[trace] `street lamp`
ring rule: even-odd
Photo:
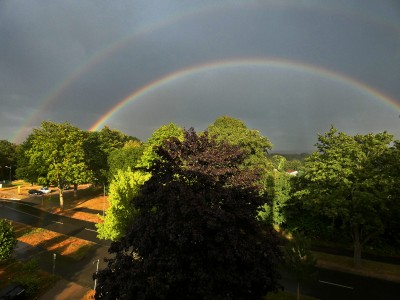
[[[10,184],[11,182],[12,176],[11,178],[12,174],[11,176],[12,170],[12,166],[11,165],[9,166],[5,166],[5,167],[10,169]]]

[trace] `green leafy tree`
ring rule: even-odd
[[[98,231],[98,238],[105,239],[115,240],[121,237],[134,218],[137,210],[131,206],[132,198],[138,195],[138,191],[151,176],[149,169],[153,162],[159,156],[155,153],[155,149],[165,141],[173,137],[182,139],[183,135],[183,130],[176,125],[171,123],[157,129],[143,146],[136,147],[136,144],[129,144],[125,150],[126,157],[129,162],[133,163],[137,161],[132,167],[125,170],[119,163],[115,165],[111,164],[116,171],[112,179],[110,186],[109,197],[110,207],[106,210],[104,222],[97,225]],[[115,159],[118,159],[120,151],[117,150]],[[114,158],[113,151],[110,156],[112,161]]]
[[[164,141],[169,139],[175,137],[181,140],[183,139],[183,129],[177,125],[173,123],[169,123],[160,127],[154,131],[152,135],[144,145],[144,149],[143,154],[140,161],[137,165],[143,168],[150,168],[152,164],[158,157],[155,151],[155,147],[156,148],[163,144]]]
[[[138,210],[131,205],[132,199],[138,195],[140,187],[151,177],[149,173],[137,171],[133,172],[129,168],[126,170],[118,170],[113,181],[111,182],[109,192],[109,206],[103,219],[103,223],[96,224],[99,239],[109,239],[114,241],[122,237],[126,231],[127,227],[131,224]]]
[[[245,158],[243,162],[243,166],[253,168],[257,168],[261,170],[266,174],[273,170],[271,162],[267,157],[268,151],[272,149],[272,143],[257,130],[252,129],[248,129],[243,121],[227,116],[222,116],[217,118],[214,123],[208,126],[207,130],[210,136],[214,136],[219,141],[225,141],[233,145],[239,145],[245,152]]]
[[[8,221],[4,219],[0,219],[0,262],[6,261],[10,258],[17,243],[17,242],[11,222]]]
[[[92,132],[86,132],[85,135],[86,135],[83,146],[85,154],[85,160],[87,164],[89,170],[92,172],[94,181],[96,183],[104,184],[107,183],[107,175],[109,170],[108,163],[108,153],[105,152],[101,144],[100,133],[96,131]]]
[[[138,211],[133,223],[129,228],[125,236],[111,245],[109,251],[116,254],[115,258],[108,260],[108,267],[94,276],[98,281],[95,298],[101,299],[261,299],[269,292],[279,288],[277,266],[280,255],[272,228],[257,219],[258,208],[266,201],[254,185],[258,175],[254,170],[244,169],[239,167],[243,161],[243,155],[239,147],[217,142],[206,134],[199,137],[193,130],[185,133],[185,138],[183,142],[175,138],[168,141],[156,151],[158,157],[153,163],[150,169],[152,176],[142,187],[138,196],[133,198],[132,204]]]
[[[389,189],[393,181],[388,175],[385,161],[392,142],[393,136],[385,132],[384,133],[350,136],[333,128],[324,135],[320,135],[316,145],[318,149],[306,160],[304,180],[302,189],[297,192],[297,196],[301,197],[305,204],[312,207],[331,219],[338,219],[348,231],[352,237],[354,249],[354,262],[356,266],[360,266],[362,248],[367,242],[384,231],[384,214],[391,200]]]
[[[117,130],[113,129],[111,129],[107,126],[104,127],[99,131],[100,147],[102,151],[103,151],[108,155],[113,151],[116,149],[120,149],[124,146],[126,142],[130,141],[134,141],[141,142],[135,137],[129,136]]]
[[[109,163],[109,155],[116,150],[122,149],[127,142],[141,142],[137,138],[125,134],[115,129],[110,129],[107,125],[104,128],[97,132],[86,132],[87,136],[84,143],[85,155],[87,164],[93,175],[95,182],[105,184],[109,181],[110,168]]]
[[[108,158],[109,172],[109,181],[111,181],[118,170],[126,170],[129,168],[134,169],[140,160],[143,153],[144,146],[140,143],[136,141],[128,141],[123,148],[114,150],[110,154]]]
[[[61,124],[48,121],[44,121],[40,128],[34,128],[32,139],[32,144],[27,153],[31,166],[40,168],[47,167],[47,175],[46,177],[49,182],[55,182],[59,188],[60,208],[63,209],[63,194],[65,183],[71,183],[78,184],[91,181],[92,174],[89,170],[85,160],[85,154],[83,146],[85,137],[84,132],[68,123]]]
[[[269,176],[268,181],[270,186],[268,190],[269,194],[270,202],[264,206],[264,210],[260,211],[260,215],[264,220],[268,219],[272,221],[275,226],[280,226],[286,221],[285,212],[286,203],[290,197],[291,187],[291,176],[284,171],[274,170]]]
[[[16,145],[6,140],[0,140],[0,168],[1,166],[0,173],[0,180],[9,180],[10,178],[10,173],[11,175],[11,180],[12,180],[15,169],[16,163]]]
[[[32,184],[38,182],[38,178],[46,176],[47,172],[47,167],[43,165],[41,166],[34,166],[30,163],[30,159],[28,154],[28,150],[32,147],[32,140],[33,136],[31,133],[26,139],[23,143],[17,146],[16,153],[17,161],[16,176],[18,179],[22,179]]]

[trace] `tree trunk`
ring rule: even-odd
[[[78,184],[74,183],[74,198],[78,197],[77,196]]]
[[[60,188],[59,193],[60,205],[60,209],[63,210],[63,201],[64,203],[63,194],[63,190],[61,189]]]
[[[360,240],[360,236],[359,227],[357,224],[353,229],[353,238],[354,256],[354,264],[356,267],[360,267],[361,265],[361,261],[362,245]]]
[[[297,285],[297,300],[300,300],[300,284],[298,280]]]

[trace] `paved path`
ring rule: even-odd
[[[70,282],[64,279],[62,279],[55,283],[57,284],[38,299],[43,300],[47,300],[51,299],[58,300],[64,300],[71,299],[82,300],[85,295],[90,291],[90,289],[82,286],[73,282]]]

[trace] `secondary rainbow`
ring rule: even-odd
[[[375,89],[347,75],[321,67],[292,60],[288,60],[268,58],[256,59],[251,58],[244,59],[217,61],[205,64],[192,66],[169,74],[145,85],[135,90],[120,101],[108,111],[89,128],[89,132],[99,130],[102,126],[106,125],[107,121],[115,114],[130,103],[136,101],[147,94],[155,90],[184,77],[208,71],[226,68],[249,67],[256,67],[285,69],[302,72],[315,75],[319,77],[328,79],[352,87],[372,96],[394,109],[400,112],[400,103],[394,99]]]
[[[346,11],[332,5],[309,2],[300,2],[285,0],[273,0],[262,2],[255,0],[237,0],[235,1],[229,1],[211,4],[201,7],[196,7],[190,10],[180,11],[165,18],[157,22],[145,25],[135,30],[126,36],[103,48],[93,54],[90,59],[79,65],[62,81],[55,85],[53,89],[46,93],[35,110],[29,115],[14,136],[13,141],[20,140],[30,126],[42,116],[42,112],[56,102],[59,97],[75,82],[94,67],[129,44],[129,43],[168,25],[190,19],[193,17],[212,12],[224,11],[228,8],[237,8],[241,6],[246,7],[250,5],[260,6],[263,5],[271,5],[283,7],[294,7],[310,9],[336,14],[347,14],[351,18],[365,19],[367,21],[372,21],[399,31],[398,25],[391,23],[387,20],[382,18],[377,18],[374,16],[367,16],[359,13],[359,11]]]

